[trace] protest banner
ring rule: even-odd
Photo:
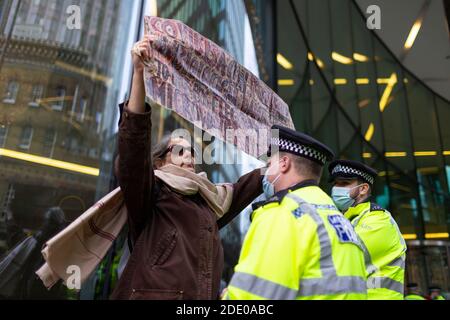
[[[271,126],[276,124],[294,128],[287,104],[262,81],[235,60],[232,56],[219,46],[179,21],[147,16],[145,20],[145,34],[154,36],[151,47],[151,61],[146,64],[144,76],[147,97],[159,104],[174,111],[187,120],[212,135],[222,140],[233,144],[246,153],[258,158],[267,149]]]

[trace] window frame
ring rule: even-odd
[[[11,104],[15,104],[17,100],[17,98],[20,88],[20,83],[16,80],[9,80],[6,87],[6,91],[2,100],[4,102],[2,103]],[[14,97],[8,97],[7,95],[10,91],[10,85],[14,83],[18,85],[17,86],[15,92]]]

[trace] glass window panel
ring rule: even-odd
[[[407,75],[404,82],[406,88],[411,124],[414,129],[412,132],[414,148],[414,155],[417,168],[417,177],[419,184],[419,194],[423,210],[423,216],[426,226],[426,233],[440,233],[447,232],[446,219],[447,221],[446,198],[448,198],[446,175],[443,164],[443,158],[439,134],[439,126],[433,94],[418,81],[411,76]]]
[[[359,135],[358,130],[352,124],[348,119],[348,114],[344,114],[345,110],[342,110],[340,106],[336,106],[338,110],[337,117],[337,124],[339,131],[339,157],[361,161],[362,157],[362,149],[363,141]]]
[[[26,150],[27,150],[30,148],[33,136],[34,131],[32,127],[28,125],[23,128],[20,140],[19,148]]]
[[[331,57],[331,53],[333,49],[333,45],[331,37],[332,29],[329,5],[329,1],[325,0],[316,0],[314,1],[308,0],[305,8],[307,16],[305,22],[302,21],[302,25],[307,26],[306,33],[308,38],[307,40],[312,51],[308,56],[309,61],[316,61],[324,75],[328,83],[332,86],[333,80],[333,70]],[[302,8],[298,8],[297,11]]]
[[[412,245],[411,242],[408,246],[407,257],[406,262],[405,283],[417,283],[422,294],[426,294],[427,290],[427,283],[425,279],[427,279],[427,267],[425,259],[425,250],[423,247],[416,244]]]
[[[50,99],[53,101],[52,105],[52,109],[55,110],[59,111],[63,110],[65,97],[66,95],[66,88],[62,86],[58,86],[55,91],[55,96],[52,98]]]
[[[367,31],[364,24],[365,22],[361,17],[355,6],[351,6],[352,27],[353,41],[353,64],[356,72],[354,80],[357,86],[357,106],[359,109],[360,115],[361,133],[368,142],[372,145],[380,152],[384,151],[383,132],[383,128],[381,124],[381,116],[379,110],[379,88],[377,84],[377,72],[373,52],[373,38],[367,36]],[[365,149],[364,151],[366,159],[374,158],[375,156],[371,150]]]
[[[349,2],[341,3],[343,2],[329,1],[329,7],[332,26],[331,30],[332,38],[332,52],[331,52],[333,63],[333,73],[334,79],[332,84],[334,85],[337,97],[346,113],[355,124],[359,124],[360,120],[359,110],[357,106],[358,102],[358,96],[355,78],[355,64],[353,58],[353,42],[352,26],[350,17]],[[340,140],[342,145],[350,144],[350,140],[346,140],[345,134],[340,134]]]
[[[442,144],[442,150],[444,158],[447,164],[450,164],[450,127],[449,123],[450,115],[450,102],[446,101],[439,97],[435,97],[435,101],[437,110],[437,117],[439,121],[439,125]]]
[[[39,106],[39,103],[41,99],[43,96],[44,86],[41,84],[37,84],[32,86],[29,105],[35,107]]]
[[[433,163],[435,159],[443,159],[440,155],[439,126],[434,103],[433,94],[427,89],[416,79],[406,73],[406,77],[404,78],[408,102],[411,125],[414,129],[412,132],[414,147],[414,152],[416,152],[416,161],[420,160],[425,165]],[[422,153],[425,151],[431,154],[432,153],[437,153],[433,156],[420,156],[418,152]]]
[[[57,135],[57,131],[53,128],[48,128],[45,132],[44,140],[43,145],[43,154],[52,159],[55,146]]]
[[[434,166],[430,167],[426,167],[418,168],[419,196],[420,196],[423,213],[423,217],[425,224],[427,233],[444,233],[448,232],[448,214],[446,210],[446,205],[448,205],[448,193],[446,192],[445,177],[443,171],[443,167]]]
[[[8,133],[8,125],[4,124],[0,124],[0,148],[3,148],[6,142],[7,137]]]
[[[19,91],[19,82],[15,81],[16,80],[12,80],[8,82],[6,86],[6,90],[3,99],[3,103],[12,104],[14,104],[16,101],[17,95]]]
[[[280,2],[277,8],[278,20],[278,24],[287,24],[291,25],[291,31],[288,33],[282,33],[278,35],[277,42],[278,50],[277,54],[279,55],[277,58],[278,92],[283,98],[286,103],[291,107],[291,114],[295,117],[304,113],[300,112],[306,109],[299,100],[299,94],[304,95],[309,89],[309,84],[307,51],[303,42],[301,32],[295,19],[294,13],[290,6],[284,2]],[[293,120],[296,126],[302,123],[305,117],[298,117]]]
[[[414,177],[414,172],[413,145],[411,130],[411,126],[409,120],[409,112],[402,78],[402,71],[399,66],[393,61],[390,55],[380,43],[375,42],[375,57],[377,68],[377,82],[380,94],[378,107],[382,115],[382,121],[385,143],[385,155],[390,162],[394,164],[405,173]]]
[[[0,202],[11,210],[11,219],[0,216],[0,256],[25,237],[37,235],[46,228],[44,223],[51,207],[59,207],[67,223],[72,221],[108,192],[113,185],[112,168],[112,157],[116,144],[115,138],[117,107],[119,92],[126,91],[127,84],[123,79],[129,71],[124,68],[137,27],[132,17],[139,15],[139,7],[136,2],[116,0],[100,1],[72,0],[52,1],[23,0],[19,1],[8,1],[12,6],[0,4],[0,38],[8,43],[2,42],[2,48],[7,48],[0,59],[0,148],[5,151],[0,158]],[[61,284],[49,291],[23,292],[22,298],[72,298]],[[82,29],[68,29],[66,10],[69,5],[80,5]],[[54,234],[48,234],[45,239],[39,239],[38,249]],[[34,272],[25,275],[29,281],[35,281]],[[53,166],[53,160],[62,161],[66,166]],[[30,268],[38,267],[42,261],[36,260]],[[86,171],[80,170],[76,165],[87,167]]]
[[[431,245],[427,246],[423,249],[426,265],[428,271],[429,277],[429,284],[432,285],[438,284],[443,288],[443,292],[447,292],[447,288],[450,288],[450,281],[449,258],[449,247],[441,244],[439,245]]]
[[[399,173],[396,169],[388,165],[387,170],[379,171],[379,176],[385,179],[389,183],[390,193],[390,205],[389,210],[395,218],[399,226],[402,233],[410,235],[412,237],[419,237],[416,231],[421,230],[421,225],[419,207],[417,202],[415,186],[409,177]]]

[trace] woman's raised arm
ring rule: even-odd
[[[130,234],[130,240],[134,243],[148,222],[152,212],[151,208],[152,192],[154,181],[154,175],[152,167],[151,154],[151,109],[149,105],[145,103],[145,89],[143,73],[144,69],[144,65],[142,59],[149,59],[150,53],[150,43],[148,38],[144,38],[143,40],[137,43],[134,48],[140,52],[140,57],[134,49],[132,52],[132,57],[134,70],[130,98],[128,102],[121,106],[123,110],[119,126],[118,144],[119,158],[118,170],[117,174],[120,186],[123,193],[128,213],[128,222]]]

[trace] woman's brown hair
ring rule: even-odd
[[[166,152],[169,147],[171,140],[171,134],[169,133],[164,135],[160,141],[154,146],[152,154],[152,159],[153,169],[156,169],[162,166]]]

